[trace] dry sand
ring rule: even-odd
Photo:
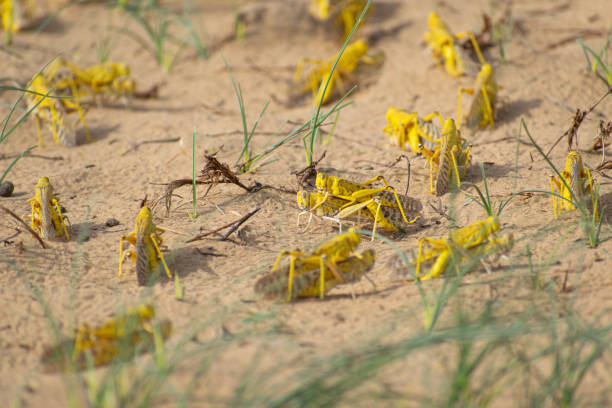
[[[67,387],[60,374],[42,374],[39,358],[54,337],[36,294],[38,289],[65,334],[81,322],[98,323],[120,308],[152,296],[159,316],[173,320],[172,348],[191,329],[199,342],[212,342],[230,334],[253,332],[254,336],[231,344],[198,383],[195,404],[211,405],[230,397],[256,355],[261,359],[259,368],[281,366],[267,377],[271,383],[312,361],[342,350],[350,351],[376,338],[383,344],[422,331],[423,311],[416,285],[393,282],[389,263],[394,251],[380,242],[363,242],[361,248],[376,248],[378,261],[369,275],[376,287],[364,280],[352,287],[338,287],[323,302],[316,299],[286,304],[258,300],[252,290],[257,276],[268,269],[281,249],[310,248],[336,231],[333,224],[315,219],[306,234],[299,233],[295,195],[267,189],[248,195],[236,186],[216,186],[205,200],[198,200],[198,218],[190,219],[189,188],[183,186],[168,217],[160,205],[155,213],[155,223],[169,230],[162,237],[170,250],[170,270],[179,274],[186,291],[185,301],[175,300],[173,282],[164,280],[150,289],[138,287],[132,262],[121,279],[117,278],[119,236],[131,231],[143,196],[158,197],[164,190],[160,183],[191,176],[191,133],[197,127],[197,167],[204,165],[203,152],[220,150],[217,159],[232,164],[241,149],[241,120],[232,85],[223,63],[224,56],[243,90],[248,124],[252,124],[267,101],[272,101],[257,130],[274,133],[285,121],[304,123],[311,115],[310,99],[291,107],[285,104],[295,66],[300,57],[327,58],[339,49],[339,40],[307,17],[307,1],[240,1],[240,8],[256,21],[247,24],[246,37],[239,41],[223,41],[233,34],[233,2],[206,0],[198,3],[192,19],[213,49],[209,59],[200,60],[190,48],[181,54],[171,75],[164,74],[149,54],[130,38],[118,36],[110,59],[129,64],[141,90],[162,82],[159,99],[113,102],[91,108],[86,118],[95,142],[71,148],[53,144],[49,132],[44,133],[46,146],[20,161],[7,177],[16,185],[14,197],[0,199],[0,203],[25,217],[39,176],[49,177],[70,217],[71,242],[53,241],[45,251],[24,231],[0,250],[0,401],[22,401],[25,406],[64,406],[67,401]],[[605,92],[604,84],[586,71],[583,52],[572,38],[593,29],[599,32],[584,38],[595,50],[603,45],[612,17],[609,1],[513,1],[512,12],[517,25],[506,48],[507,65],[502,65],[496,48],[487,50],[501,88],[495,128],[464,134],[472,144],[473,165],[465,179],[482,185],[479,164],[484,163],[493,200],[506,199],[514,189],[548,189],[551,170],[530,145],[519,144],[517,175],[515,167],[519,121],[524,118],[537,142],[546,149],[570,126],[572,114],[553,100],[585,110]],[[383,135],[386,109],[391,105],[425,114],[437,109],[446,117],[455,115],[457,88],[472,86],[472,77],[452,78],[436,66],[421,40],[432,4],[408,0],[375,2],[375,10],[360,33],[396,28],[372,46],[371,53],[384,53],[384,64],[349,97],[353,104],[343,110],[329,146],[316,145],[315,157],[328,150],[321,167],[332,168],[340,175],[365,180],[382,172],[393,185],[405,184],[404,164],[386,168],[401,152]],[[477,312],[492,297],[507,303],[507,311],[519,311],[542,295],[542,309],[561,314],[570,303],[589,322],[610,306],[612,192],[608,180],[596,174],[601,183],[601,204],[607,206],[602,233],[603,242],[594,250],[586,247],[574,213],[555,220],[548,195],[515,198],[502,215],[502,228],[519,239],[505,264],[521,265],[512,277],[501,268],[488,275],[477,271],[465,277],[456,299],[444,312],[440,325],[454,322],[456,306]],[[58,53],[83,65],[94,64],[110,12],[118,24],[124,17],[99,5],[69,7],[42,33],[18,32],[9,51],[0,51],[2,76],[25,80]],[[423,353],[401,360],[382,373],[374,389],[442,396],[449,384],[448,368],[457,354],[451,349],[437,349],[436,355]],[[429,181],[424,159],[411,154],[412,170],[410,194],[424,202],[424,227],[394,243],[404,251],[415,247],[417,237],[444,235],[449,223],[428,206],[438,200],[428,193]],[[242,179],[295,189],[295,178],[290,172],[304,167],[304,151],[299,139],[270,155],[280,160]],[[442,2],[436,9],[455,31],[479,29],[481,12],[491,13],[488,1]],[[213,229],[241,216],[257,205],[262,209],[249,221],[241,244],[208,240],[185,244],[186,238],[205,229]],[[528,244],[535,263],[552,262],[541,277],[561,285],[567,275],[568,293],[560,293],[556,309],[549,305],[547,292],[528,290],[525,252]],[[0,148],[1,155],[19,152],[38,142],[33,121],[26,121]],[[587,149],[601,119],[612,120],[612,98],[607,98],[580,128],[580,148]],[[595,402],[612,381],[597,364],[579,389],[583,401]],[[453,201],[449,193],[441,198],[442,206],[456,207],[459,225],[482,219],[484,211],[461,194]],[[196,360],[187,360],[168,382],[181,390],[199,368]],[[564,142],[552,152],[553,163],[562,167],[566,153]],[[2,215],[0,239],[11,235],[16,225]],[[599,163],[600,154],[581,152],[591,169]],[[496,401],[501,405],[521,405],[519,396]],[[269,135],[256,133],[253,145],[262,147]],[[141,142],[178,137],[181,142],[137,144]],[[171,392],[156,403],[174,406]],[[121,224],[106,228],[106,219],[115,217]],[[3,93],[2,102],[11,103],[16,94]],[[439,291],[442,280],[425,285]],[[274,328],[276,336],[255,336]],[[4,157],[0,162],[4,169],[11,161]]]

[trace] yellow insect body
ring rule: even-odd
[[[488,218],[474,223],[463,228],[452,231],[444,239],[422,238],[418,239],[418,253],[416,258],[413,262],[416,266],[415,275],[421,280],[437,277],[445,272],[450,260],[455,256],[460,256],[459,260],[482,255],[508,248],[512,245],[512,235],[497,237],[493,234],[500,228],[499,220],[495,217]],[[421,270],[423,265],[430,267],[429,273],[421,277]]]
[[[430,167],[430,193],[440,196],[446,193],[451,186],[459,187],[461,180],[464,176],[470,161],[471,147],[467,146],[466,140],[461,137],[455,125],[454,120],[449,118],[444,123],[440,144],[436,146],[433,151],[426,149],[422,150],[423,155],[426,157]]]
[[[36,94],[28,92],[24,94],[28,102],[28,108],[36,107],[33,112],[33,116],[35,120],[40,145],[45,146],[41,135],[40,120],[48,124],[51,129],[54,139],[56,143],[62,143],[68,146],[73,146],[76,142],[74,126],[66,120],[67,113],[78,112],[80,121],[83,125],[88,141],[92,141],[85,120],[85,114],[78,100],[73,100],[66,98],[53,98],[49,96],[43,97],[50,94],[52,75],[46,76],[41,73],[34,77],[28,89]]]
[[[440,127],[433,124],[432,119],[438,116],[441,126],[442,122],[439,112],[435,112],[423,118],[418,117],[417,113],[409,113],[391,106],[386,113],[386,119],[389,124],[382,129],[402,150],[406,150],[406,144],[414,153],[420,153],[424,145],[427,148],[432,149],[439,141],[441,134]]]
[[[352,231],[337,235],[326,241],[317,247],[311,253],[305,253],[298,251],[289,251],[285,250],[280,252],[272,268],[271,273],[273,273],[277,270],[281,260],[285,256],[290,255],[287,291],[288,289],[288,301],[292,300],[293,292],[293,285],[294,277],[312,269],[318,267],[320,272],[319,287],[321,299],[324,295],[326,278],[325,272],[328,268],[338,281],[342,282],[342,278],[336,268],[336,264],[347,259],[355,247],[359,245],[360,239],[360,235]]]
[[[5,33],[14,34],[21,30],[30,26],[34,20],[35,14],[35,4],[34,0],[2,0],[0,7],[0,11],[3,29]]]
[[[366,5],[368,0],[311,0],[309,8],[309,14],[316,19],[320,21],[326,21],[333,15],[338,14],[337,22],[343,26],[345,38],[349,35],[356,22],[358,17]]]
[[[367,4],[367,0],[345,0],[343,2],[339,18],[339,22],[343,23],[344,29],[344,37],[347,38],[357,21],[358,17]]]
[[[303,190],[297,191],[297,200],[298,208],[302,210],[302,212],[298,214],[298,226],[299,224],[299,218],[306,213],[310,214],[310,219],[313,215],[338,222],[340,228],[340,232],[342,232],[342,222],[344,219],[339,218],[338,214],[343,207],[349,202],[346,200],[332,196],[328,194],[313,193]],[[369,219],[374,219],[369,210],[363,210],[365,211],[358,210],[356,215],[359,221],[362,217]],[[311,220],[309,219],[306,230]]]
[[[356,256],[351,256],[344,260],[337,262],[334,273],[329,267],[326,267],[324,276],[325,282],[325,294],[338,284],[355,282],[371,269],[375,260],[375,250],[369,249]],[[312,297],[321,295],[321,275],[319,266],[304,264],[298,259],[295,265],[294,276],[292,288],[291,298],[304,297]],[[289,282],[289,268],[286,266],[275,271],[275,272],[265,275],[256,282],[255,287],[255,292],[260,294],[267,298],[283,298],[287,290]],[[337,279],[338,275],[342,280]]]
[[[298,64],[294,78],[296,82],[304,82],[303,92],[311,91],[314,97],[315,104],[321,103],[325,104],[328,100],[336,84],[340,91],[344,93],[343,79],[355,70],[360,61],[368,60],[365,56],[368,50],[368,45],[362,40],[358,40],[348,46],[340,58],[331,78],[324,94],[321,85],[325,84],[330,76],[331,71],[336,58],[325,61],[310,59],[302,59]],[[302,70],[305,63],[311,63],[313,68],[306,76],[305,81],[302,77]]]
[[[54,195],[54,190],[47,177],[41,177],[37,183],[35,190],[35,196],[28,201],[31,206],[31,229],[39,233],[43,240],[47,240],[64,235],[68,242],[69,236],[59,202],[59,198]]]
[[[67,368],[73,365],[81,369],[87,368],[88,358],[95,367],[108,364],[119,358],[131,358],[135,353],[137,348],[144,343],[151,348],[154,342],[153,338],[154,332],[152,321],[155,313],[152,305],[142,305],[138,307],[129,309],[124,313],[110,319],[98,326],[94,327],[84,324],[77,329],[74,337],[46,350],[42,358],[44,364],[49,368]],[[164,340],[170,336],[172,326],[170,321],[166,320],[159,323],[160,334]],[[61,358],[67,349],[73,349],[71,363]]]
[[[396,209],[400,212],[403,222],[410,224],[418,220],[418,216],[409,221],[405,212],[412,214],[421,210],[422,206],[419,201],[407,196],[399,196],[393,187],[388,184],[382,175],[361,183],[357,183],[337,177],[329,176],[323,173],[317,173],[316,180],[317,189],[322,193],[346,200],[347,202],[341,210],[337,217],[342,218],[366,207],[374,217],[373,238],[377,224],[390,231],[396,231],[398,227],[397,223],[389,220],[385,214],[391,215]],[[383,181],[384,187],[374,188],[370,185],[377,181]],[[382,211],[381,207],[389,207]]]
[[[476,79],[476,86],[473,88],[460,88],[458,95],[458,104],[457,119],[458,127],[460,127],[462,118],[461,109],[461,99],[462,93],[473,95],[468,112],[466,116],[466,124],[468,128],[485,127],[489,125],[494,126],[495,110],[495,104],[497,97],[498,86],[494,78],[494,73],[492,67],[488,64],[484,64]]]
[[[552,201],[555,218],[563,209],[566,211],[572,211],[576,209],[571,192],[573,193],[578,202],[583,203],[590,198],[593,211],[597,218],[598,211],[597,206],[597,199],[595,195],[597,191],[597,182],[592,177],[589,169],[584,167],[581,157],[576,151],[570,151],[566,159],[565,168],[560,174],[565,183],[558,177],[551,176],[550,181],[551,192],[555,194],[555,188],[564,199],[552,195]],[[567,188],[568,185],[572,191]]]
[[[134,231],[130,232],[127,236],[121,234],[120,241],[119,270],[118,275],[121,278],[123,261],[126,255],[132,260],[136,262],[136,269],[138,284],[143,285],[149,284],[158,266],[160,259],[162,263],[168,278],[172,278],[171,274],[160,249],[162,242],[161,236],[164,230],[155,226],[152,219],[152,214],[148,207],[143,206],[140,211],[136,219]],[[129,250],[124,255],[123,244],[124,240],[136,247],[136,250]]]
[[[60,63],[71,71],[71,75],[63,78],[56,83],[57,89],[70,89],[73,93],[81,98],[90,96],[101,95],[107,95],[124,96],[134,93],[136,86],[134,81],[129,77],[130,73],[130,69],[127,65],[119,63],[108,62],[104,64],[91,66],[83,69],[66,61]]]
[[[330,4],[330,0],[311,0],[309,8],[309,12],[311,16],[319,20],[323,21],[328,19],[330,14],[331,5]]]
[[[444,60],[444,66],[448,74],[457,77],[475,70],[472,69],[470,61],[455,43],[455,39],[460,40],[468,36],[479,58],[482,63],[479,47],[472,32],[461,33],[453,35],[451,31],[445,22],[441,20],[435,12],[431,12],[428,18],[429,31],[424,34],[424,39],[429,45],[437,64],[441,66],[440,59]]]

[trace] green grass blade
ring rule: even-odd
[[[320,100],[316,101],[316,111],[314,116],[312,119],[312,126],[310,130],[310,135],[309,148],[306,152],[307,158],[307,165],[311,165],[313,156],[314,142],[318,128],[317,124],[324,96],[335,71],[338,63],[343,53],[363,19],[373,0],[368,0],[368,1],[361,14],[357,20],[350,33],[347,37],[333,65],[323,88]]]

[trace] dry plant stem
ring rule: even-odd
[[[237,220],[231,222],[214,230],[201,234],[197,235],[184,242],[188,243],[196,241],[213,234],[218,234],[222,229],[230,228],[227,232],[221,236],[220,241],[224,241],[228,239],[229,235],[234,232],[245,222],[261,209],[258,205],[252,210],[248,213]]]
[[[612,132],[612,121],[610,121],[606,124],[603,120],[600,121],[599,134],[595,139],[591,150],[595,151],[601,148],[602,152],[602,157],[599,167],[603,166],[606,161],[605,158],[605,147],[610,143],[607,143],[607,139],[609,139]]]
[[[4,210],[5,212],[14,218],[21,224],[38,240],[41,245],[42,249],[47,249],[41,237],[26,224],[22,219],[9,209],[1,205],[0,204],[0,209]]]
[[[0,241],[1,242],[5,245],[9,245],[10,244],[10,240],[14,238],[20,234],[21,232],[22,231],[17,228],[15,228],[15,233],[12,235],[6,238],[1,238]]]
[[[316,168],[320,162],[324,159],[326,155],[326,151],[324,151],[319,159],[313,162],[301,170],[292,172],[292,174],[295,174],[297,179],[298,189],[303,189],[314,186],[314,183],[309,183],[307,180],[316,178],[316,172],[317,174]]]
[[[225,164],[220,162],[212,155],[205,155],[206,161],[206,166],[202,169],[201,174],[197,181],[201,182],[204,184],[211,184],[211,188],[215,184],[228,183],[235,184],[248,192],[253,191],[253,187],[250,188],[241,183],[240,181],[233,171]]]
[[[546,154],[545,156],[548,157],[552,151],[562,139],[566,136],[568,136],[568,150],[572,150],[571,149],[574,139],[576,139],[576,146],[577,144],[577,136],[576,134],[580,125],[586,116],[594,110],[606,97],[612,93],[612,88],[610,88],[597,102],[586,111],[582,111],[581,109],[577,109],[573,118],[572,123],[569,129],[560,136]]]

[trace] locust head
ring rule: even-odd
[[[310,195],[309,191],[301,190],[297,192],[297,201],[298,207],[302,210],[308,210],[310,207]]]
[[[323,191],[327,190],[328,182],[329,178],[326,174],[322,173],[317,173],[316,178],[316,188],[321,191]]]
[[[49,180],[47,177],[41,177],[37,183],[36,188],[36,195],[39,201],[43,206],[45,200],[50,200],[53,194],[53,190]]]
[[[455,122],[452,118],[447,118],[444,123],[443,128],[442,134],[442,138],[446,138],[448,146],[452,146],[458,143],[458,131],[456,127]]]
[[[477,76],[477,81],[478,83],[482,83],[484,84],[490,82],[493,77],[493,70],[490,64],[486,63],[484,63],[480,71]]]
[[[578,175],[582,171],[583,167],[581,156],[575,151],[570,151],[566,158],[565,169],[569,174],[574,174]]]

